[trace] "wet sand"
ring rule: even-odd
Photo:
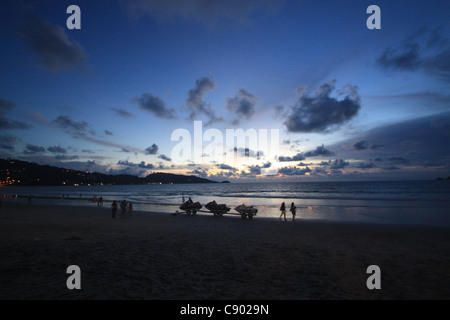
[[[143,213],[136,212],[131,219],[112,219],[108,208],[32,205],[4,202],[0,209],[0,299],[209,299],[254,299],[261,300],[332,299],[450,299],[450,228],[319,222],[302,220],[283,222],[267,219],[242,220],[234,217],[193,216]],[[78,265],[81,270],[81,290],[69,291],[66,286],[66,268],[71,265]],[[369,290],[365,284],[369,276],[366,272],[369,265],[378,265],[381,270],[381,290]]]

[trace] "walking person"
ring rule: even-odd
[[[118,206],[116,201],[114,200],[111,207],[112,211],[112,218],[115,219]]]
[[[120,205],[121,211],[121,218],[124,218],[126,213],[126,207],[127,203],[126,200],[123,200]]]
[[[103,206],[103,197],[101,196],[98,200],[97,207],[99,207]]]
[[[286,214],[286,209],[285,202],[283,202],[280,208],[281,213],[280,218],[280,222],[282,218],[284,215],[284,220],[287,221]]]
[[[292,202],[290,210],[292,214],[292,221],[295,221],[296,213],[296,207],[294,203],[295,202]]]
[[[128,215],[127,213],[128,217],[132,218],[130,217],[132,217],[133,206],[131,202],[130,201],[128,208]]]

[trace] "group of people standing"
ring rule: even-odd
[[[285,202],[283,202],[280,208],[281,213],[280,217],[280,221],[281,221],[283,216],[284,216],[284,220],[287,221],[286,214],[286,207]],[[295,221],[296,211],[296,207],[293,201],[290,208],[290,212],[291,211],[293,217],[292,220]]]
[[[123,200],[120,205],[120,214],[121,218],[125,218],[125,216],[130,217],[131,219],[132,216],[133,206],[131,202],[129,203],[128,204],[126,200]],[[118,207],[118,205],[116,201],[113,201],[111,208],[112,210],[112,218],[115,220]]]

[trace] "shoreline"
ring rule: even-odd
[[[253,221],[225,217],[149,214],[136,211],[131,219],[111,219],[110,209],[72,206],[48,206],[5,203],[0,207],[0,284],[0,299],[80,299],[227,300],[369,299],[450,299],[449,255],[450,235],[448,228],[421,226],[404,226],[296,220],[295,224],[257,218]],[[82,273],[82,291],[71,291],[66,288],[66,270],[69,265],[79,265]],[[368,290],[366,286],[367,275],[366,270],[369,265],[380,265],[382,290]]]
[[[339,205],[331,204],[297,205],[297,220],[308,221],[329,221],[332,223],[353,223],[370,224],[393,225],[409,225],[439,227],[450,227],[450,208],[434,201],[430,203],[419,202],[414,205],[403,201],[403,205],[398,205],[387,202],[380,202],[376,205],[370,206],[362,204],[356,199],[353,204],[343,203]],[[97,208],[97,203],[90,198],[65,198],[63,202],[61,198],[36,196],[31,199],[32,205],[67,206],[71,206],[83,208]],[[140,211],[147,214],[158,213],[171,214],[177,211],[183,213],[179,208],[179,204],[157,203],[143,203],[131,200],[133,204],[135,211]],[[258,210],[257,219],[279,220],[279,205],[257,205]],[[20,204],[28,204],[28,196],[21,196],[17,197],[11,196],[9,197],[0,197],[0,202],[3,198],[3,203]],[[109,208],[112,201],[111,199],[103,199],[103,206]],[[212,215],[205,207],[198,215]],[[233,209],[226,216],[237,214]],[[287,212],[288,220],[292,219],[291,213]],[[230,206],[234,209],[234,204]]]

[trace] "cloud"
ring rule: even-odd
[[[18,137],[10,135],[0,135],[0,148],[9,151],[15,151],[15,143],[19,141],[20,140]]]
[[[278,171],[279,174],[287,176],[303,176],[309,173],[313,171],[308,167],[301,169],[297,167],[283,167],[285,168],[280,168]]]
[[[244,119],[249,120],[253,116],[256,111],[255,106],[259,98],[249,93],[246,89],[240,89],[235,97],[227,99],[227,109],[234,114],[236,118],[233,122],[234,124],[238,124],[240,119]]]
[[[237,170],[237,169],[229,165],[223,164],[217,164],[216,167],[222,170],[229,170],[233,172],[236,172]]]
[[[117,115],[123,118],[130,118],[134,116],[134,115],[127,111],[122,109],[110,108],[110,110],[114,111],[116,115]]]
[[[158,153],[159,147],[155,144],[152,145],[152,146],[145,149],[145,154],[150,155],[156,155]]]
[[[3,130],[25,129],[29,129],[33,127],[32,126],[26,123],[18,121],[7,119],[6,114],[10,112],[12,109],[16,107],[15,103],[8,100],[3,100],[5,99],[0,98],[0,129]]]
[[[47,150],[52,153],[56,153],[65,154],[67,153],[67,150],[59,146],[55,146],[53,147],[48,147]]]
[[[310,97],[303,90],[301,96],[298,101],[291,109],[284,124],[289,132],[300,132],[309,133],[316,132],[320,133],[329,132],[338,128],[356,116],[361,107],[360,98],[354,86],[348,85],[340,91],[340,95],[345,91],[346,95],[342,101],[330,96],[334,90],[336,81],[334,80],[321,86],[314,97]]]
[[[20,28],[20,36],[27,46],[30,52],[38,56],[39,64],[48,70],[53,73],[57,73],[63,70],[80,70],[84,68],[88,59],[88,55],[82,46],[77,42],[69,37],[64,28],[50,23],[30,15],[27,19],[26,23]]]
[[[382,56],[377,59],[377,63],[383,67],[387,69],[402,70],[406,70],[413,71],[419,69],[422,65],[423,61],[419,57],[419,44],[404,44],[401,48],[395,49],[390,48],[386,49]]]
[[[305,156],[301,153],[299,153],[296,155],[291,157],[289,156],[280,156],[278,159],[279,162],[285,162],[300,161],[305,160]]]
[[[108,141],[97,138],[95,132],[87,122],[83,121],[74,121],[71,117],[67,116],[60,116],[51,123],[60,129],[69,134],[74,138],[83,140],[100,145],[121,150],[127,150],[131,151],[135,153],[140,153],[143,151],[136,148],[129,146],[125,146],[118,144],[113,141]]]
[[[366,140],[363,140],[359,141],[354,144],[353,145],[353,149],[356,150],[365,150],[369,148],[369,146]]]
[[[364,169],[369,169],[378,167],[373,163],[371,162],[367,163],[359,163],[357,167],[357,168]]]
[[[156,116],[163,119],[176,119],[175,110],[167,108],[165,102],[158,97],[154,96],[150,93],[146,93],[135,99],[141,109],[152,113]]]
[[[78,160],[79,158],[79,157],[75,155],[73,156],[62,155],[58,155],[54,157],[56,158],[54,159],[62,161],[73,160]]]
[[[387,70],[400,71],[414,71],[421,70],[427,74],[449,81],[450,79],[450,44],[449,39],[443,36],[443,26],[433,29],[421,28],[416,33],[402,41],[396,48],[388,47],[381,56],[377,58],[376,63],[383,68]]]
[[[354,150],[369,150],[367,149],[374,150],[378,150],[383,148],[384,146],[385,145],[377,144],[369,145],[368,141],[364,140],[361,140],[353,144],[353,146],[352,146]]]
[[[380,144],[373,144],[375,145],[371,145],[370,148],[372,150],[378,150],[384,148],[384,145]]]
[[[211,103],[206,103],[204,100],[207,93],[214,90],[216,86],[214,80],[207,77],[205,77],[197,80],[196,81],[194,88],[190,90],[188,94],[188,98],[186,102],[186,108],[191,112],[188,120],[196,120],[199,116],[203,115],[207,117],[208,121],[207,125],[223,120],[217,116],[212,108]]]
[[[331,162],[330,170],[331,169],[342,169],[348,166],[349,166],[349,162],[345,161],[342,159],[337,159],[333,162]]]
[[[16,105],[15,103],[8,100],[3,100],[5,99],[0,98],[0,116],[4,116],[5,115],[13,109]]]
[[[153,164],[149,163],[147,164],[143,161],[139,163],[134,163],[130,162],[127,160],[122,160],[118,161],[117,165],[123,166],[131,168],[138,168],[142,169],[151,170],[155,168],[155,167]]]
[[[24,152],[24,154],[30,155],[41,154],[46,152],[46,149],[43,147],[27,144],[23,152]]]
[[[58,118],[53,121],[59,127],[67,132],[78,134],[83,133],[85,133],[89,127],[88,123],[84,121],[80,122],[73,121],[69,116],[59,116]]]
[[[105,130],[104,133],[109,136],[113,136],[114,135],[113,132],[109,131],[110,130]]]
[[[163,160],[166,161],[170,162],[173,160],[167,156],[163,154],[159,156],[158,157],[158,158]]]
[[[264,14],[273,14],[278,12],[285,1],[273,0],[251,0],[229,1],[193,0],[188,1],[184,0],[131,0],[123,3],[128,13],[131,17],[138,18],[147,15],[160,22],[184,20],[188,22],[195,22],[210,26],[222,25],[226,20],[234,23],[243,23],[249,20],[251,15],[255,13]]]
[[[323,156],[321,157],[333,156],[334,154],[335,153],[325,148],[323,144],[322,146],[318,146],[315,150],[307,152],[304,154],[305,158],[308,157],[314,157]]]
[[[440,114],[424,117],[393,124],[372,129],[362,133],[369,148],[364,151],[356,151],[352,148],[344,148],[339,151],[339,157],[357,159],[368,163],[375,162],[380,169],[386,170],[386,168],[398,170],[403,169],[405,178],[412,179],[412,178],[423,179],[428,173],[430,176],[441,175],[447,175],[443,167],[440,172],[431,172],[434,167],[430,167],[429,172],[422,171],[423,176],[419,176],[419,171],[416,167],[421,166],[425,163],[432,162],[450,162],[450,149],[446,147],[450,138],[450,112]],[[351,139],[352,140],[342,141],[332,147],[336,149],[346,145],[354,146],[355,140]],[[371,144],[370,141],[376,141],[376,144]]]

